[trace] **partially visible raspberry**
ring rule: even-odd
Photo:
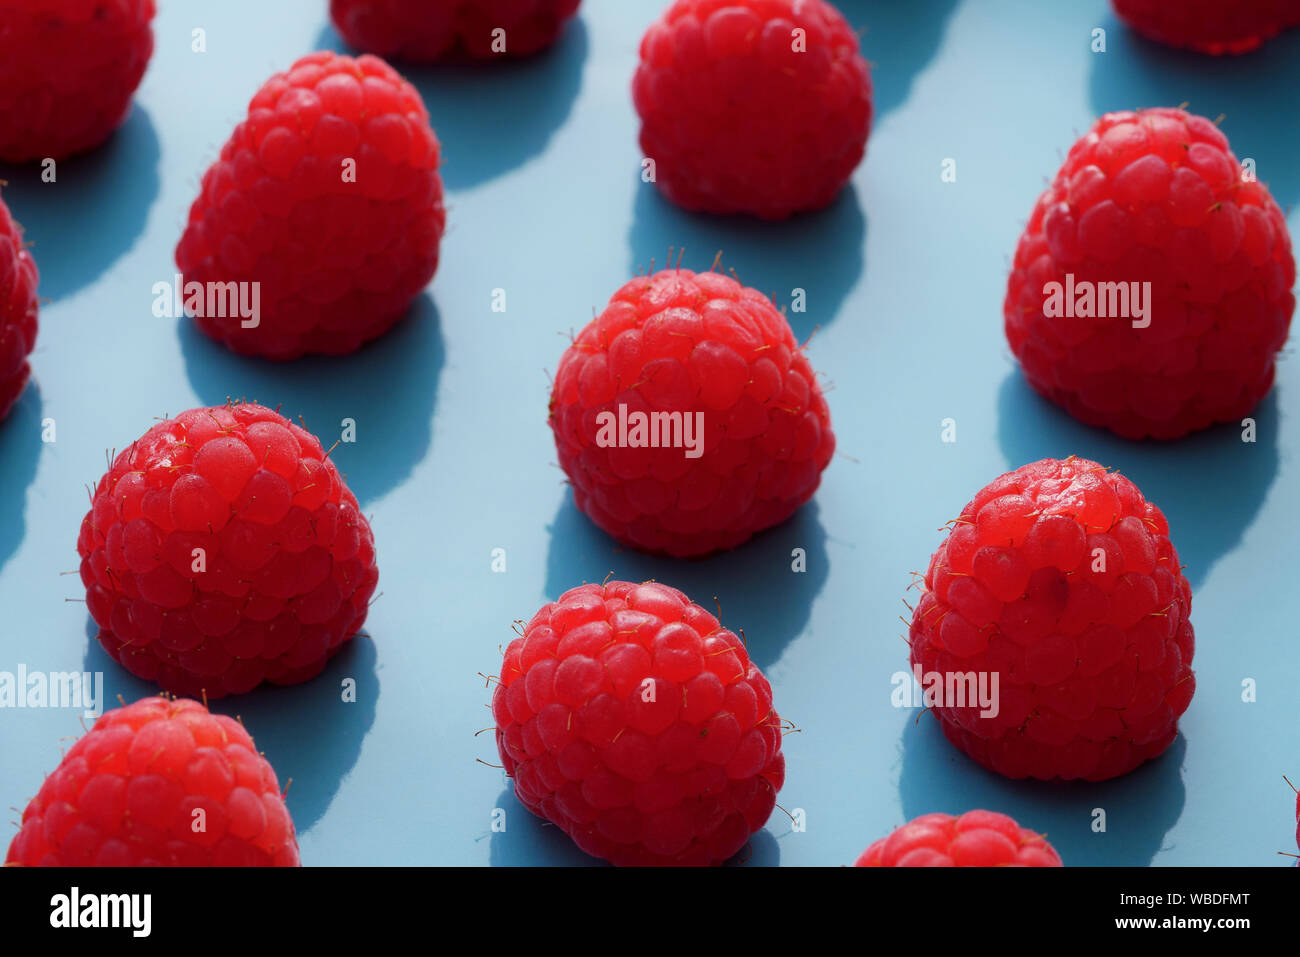
[[[348,43],[359,50],[404,61],[425,63],[443,59],[515,57],[532,55],[553,44],[579,7],[580,0],[330,0],[330,13],[335,26]]]
[[[718,213],[746,213],[770,220],[829,205],[863,157],[872,118],[872,90],[867,62],[861,57],[856,33],[834,6],[820,0],[675,0],[642,38],[639,65],[633,81],[633,100],[643,122],[639,141],[645,156],[655,162],[655,180],[668,198],[686,209]]]
[[[418,92],[385,62],[368,54],[357,59],[319,51],[299,59],[288,72],[274,75],[252,98],[247,119],[237,126],[215,164],[207,170],[176,252],[176,262],[188,283],[247,283],[249,302],[253,283],[259,283],[260,314],[247,329],[240,315],[195,316],[202,331],[238,352],[283,360],[309,353],[344,354],[394,326],[436,271],[445,219],[439,145]]]
[[[1176,738],[1177,722],[1194,694],[1191,588],[1182,571],[1164,515],[1128,480],[1091,461],[1074,457],[1064,460],[1044,459],[1003,475],[981,490],[952,524],[952,531],[932,557],[910,627],[911,663],[966,700],[945,700],[933,709],[948,740],[986,767],[1012,778],[1107,780],[1161,754]],[[991,708],[977,701],[980,686],[993,697]]]
[[[312,679],[362,626],[378,579],[372,533],[354,498],[316,437],[271,410],[250,403],[192,410],[158,423],[118,455],[97,485],[77,542],[87,603],[105,650],[129,671],[174,693],[211,698],[248,691],[264,681],[284,685]]]
[[[1115,11],[1129,26],[1150,39],[1167,45],[1186,48],[1215,55],[1244,53],[1254,49],[1283,30],[1300,24],[1300,0],[1111,0]]]
[[[1292,784],[1293,791],[1296,791],[1296,802],[1295,807],[1297,823],[1296,834],[1297,847],[1300,849],[1300,789],[1296,789]],[[1290,779],[1283,778],[1290,784]],[[1298,866],[1300,866],[1300,861],[1298,861]]]
[[[927,814],[899,827],[888,836],[872,843],[854,863],[859,867],[909,867],[932,866],[986,867],[1001,866],[1059,867],[1063,864],[1057,853],[1042,835],[1020,827],[1011,817],[991,811],[972,810],[958,817],[941,813]]]
[[[0,160],[14,162],[63,157],[95,147],[105,140],[130,113],[131,99],[142,78],[153,51],[152,20],[155,14],[155,0],[23,0],[4,4],[0,26]]]
[[[0,197],[0,420],[7,416],[28,382],[30,371],[28,358],[34,347],[38,329],[38,305],[37,290],[39,275],[36,263],[23,243],[21,228],[12,218],[7,206]]]
[[[573,485],[576,506],[614,538],[645,550],[692,557],[739,545],[755,533],[784,521],[812,497],[836,447],[828,408],[813,371],[786,320],[766,296],[719,273],[670,269],[629,281],[616,292],[603,312],[585,327],[561,359],[554,382],[549,415],[561,466]],[[635,433],[635,416],[662,427]],[[623,411],[629,428],[621,428]]]
[[[1222,132],[1208,120],[1177,108],[1107,113],[1072,148],[1050,187],[1039,197],[1018,245],[1004,303],[1005,332],[1031,386],[1087,424],[1104,426],[1125,437],[1168,439],[1248,415],[1273,384],[1276,355],[1286,341],[1294,308],[1295,263],[1286,221],[1264,185],[1245,175]],[[1137,317],[1132,295],[1141,295],[1150,283],[1144,318]],[[1079,318],[1078,311],[1100,312],[1103,299],[1108,317]]]
[[[784,780],[781,728],[768,681],[750,660],[741,640],[681,592],[663,584],[614,582],[576,587],[540,609],[508,646],[492,701],[499,754],[519,800],[531,811],[559,826],[587,853],[619,865],[715,865],[732,858],[767,821]]]
[[[90,731],[72,746],[23,812],[21,828],[9,847],[5,865],[52,866],[300,866],[295,831],[275,773],[240,722],[223,715],[213,715],[198,701],[152,697],[103,713]]]

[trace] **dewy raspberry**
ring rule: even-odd
[[[577,11],[580,0],[330,0],[331,19],[346,41],[359,50],[404,61],[425,63],[445,59],[530,56],[552,45]]]
[[[131,109],[131,100],[151,58],[154,42],[151,23],[155,13],[155,0],[22,0],[3,4],[0,27],[0,161],[21,162],[49,158],[57,159],[98,146],[123,122]]]
[[[576,587],[540,609],[507,648],[492,703],[499,754],[519,800],[531,811],[559,826],[584,852],[620,865],[714,865],[733,857],[768,820],[785,777],[781,727],[768,681],[749,659],[741,639],[679,591],[661,584],[613,581]]]
[[[77,542],[87,603],[105,650],[129,671],[174,693],[210,699],[250,690],[261,683],[292,684],[313,678],[362,626],[378,580],[373,535],[353,496],[315,436],[271,410],[250,403],[195,409],[158,423],[120,453],[97,485]]]
[[[28,357],[34,348],[37,334],[39,306],[37,292],[39,274],[36,264],[24,244],[21,229],[13,219],[4,201],[0,197],[0,420],[7,415],[23,391],[30,376]]]
[[[632,88],[634,104],[642,120],[640,142],[645,158],[654,162],[654,180],[668,198],[684,208],[715,213],[745,213],[771,220],[829,205],[863,157],[872,119],[872,91],[868,66],[859,51],[857,34],[836,8],[820,0],[675,0],[644,35]]]
[[[199,329],[237,352],[284,360],[310,353],[345,354],[384,333],[399,320],[436,271],[445,220],[442,183],[438,171],[440,147],[418,92],[387,64],[375,56],[348,57],[320,51],[301,58],[287,72],[274,75],[253,97],[246,120],[239,124],[204,177],[175,254],[185,282],[220,288],[234,282],[242,300],[261,304],[252,322],[225,309],[195,315]],[[255,284],[256,296],[243,290]]]
[[[930,867],[939,866],[980,867],[1003,866],[1058,867],[1063,864],[1054,849],[1040,834],[1021,827],[1009,816],[984,810],[974,810],[957,817],[941,813],[923,815],[899,827],[888,836],[872,843],[854,863],[859,867]]]
[[[1127,438],[1173,439],[1214,424],[1247,417],[1273,385],[1277,355],[1287,338],[1294,309],[1295,261],[1285,219],[1265,186],[1245,173],[1221,131],[1207,119],[1175,108],[1105,114],[1071,149],[1055,179],[1038,200],[1016,250],[1004,302],[1005,334],[1031,386],[1085,423],[1106,427]]]
[[[812,496],[836,448],[828,407],[813,371],[787,321],[766,296],[719,273],[669,269],[627,282],[564,353],[555,376],[549,415],[561,466],[572,484],[577,507],[615,539],[645,550],[692,557],[739,545],[757,532],[784,521]]]
[[[275,773],[240,722],[208,711],[199,701],[151,697],[104,713],[90,730],[71,747],[23,812],[20,830],[11,843],[4,863],[8,866],[299,866],[295,831]]]
[[[1041,460],[998,477],[966,504],[929,564],[910,626],[911,663],[925,674],[942,675],[944,699],[932,707],[948,740],[986,767],[1012,778],[1103,780],[1123,774],[1168,749],[1195,690],[1190,584],[1183,575],[1164,515],[1128,480],[1087,459]],[[996,690],[995,707],[987,708],[959,696],[983,675]]]

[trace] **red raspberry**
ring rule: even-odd
[[[549,416],[561,465],[573,485],[576,506],[614,538],[645,550],[692,557],[738,545],[759,531],[784,521],[812,496],[836,448],[827,405],[812,370],[785,318],[766,296],[719,273],[671,269],[627,282],[565,352],[556,371]],[[633,441],[686,438],[687,426],[693,428],[696,448],[633,446]],[[680,428],[633,431],[638,416],[653,424],[680,413]],[[620,423],[625,409],[628,428],[601,428]]]
[[[655,162],[655,180],[668,198],[686,209],[720,213],[748,213],[769,220],[829,205],[863,157],[872,118],[872,90],[868,66],[860,54],[856,33],[834,7],[822,0],[675,0],[643,37],[633,87],[634,104],[643,122],[639,141],[645,156]]]
[[[130,111],[132,95],[141,81],[153,51],[152,19],[155,13],[154,0],[25,0],[5,4],[0,29],[0,161],[15,162],[62,157],[98,146],[124,121]]]
[[[519,800],[532,812],[561,827],[584,852],[619,865],[711,865],[727,861],[766,823],[784,780],[781,725],[766,678],[750,660],[740,639],[678,590],[658,583],[611,582],[576,587],[540,609],[507,649],[492,703],[499,754]]]
[[[337,30],[352,47],[379,55],[412,62],[431,62],[441,59],[484,58],[532,55],[553,44],[578,8],[581,0],[330,0],[330,14]],[[493,49],[496,29],[505,30],[505,50]]]
[[[320,51],[299,59],[287,73],[276,74],[252,97],[247,120],[238,125],[203,181],[175,255],[187,283],[260,282],[260,325],[246,329],[239,318],[198,317],[199,328],[239,353],[289,360],[307,353],[348,354],[393,326],[436,271],[445,219],[442,182],[437,170],[441,150],[418,92],[384,61],[369,55],[356,59]]]
[[[25,388],[30,375],[28,357],[34,348],[38,326],[38,306],[37,289],[39,274],[35,262],[23,243],[21,228],[12,218],[6,204],[0,198],[0,420],[7,415]]]
[[[24,810],[21,828],[9,847],[5,865],[52,866],[300,866],[294,826],[280,792],[276,774],[240,723],[224,715],[213,715],[198,701],[152,697],[103,713],[91,730],[75,743]]]
[[[362,627],[378,577],[372,532],[356,501],[316,437],[272,411],[251,403],[192,410],[157,424],[118,456],[96,487],[91,508],[82,523],[77,544],[89,609],[106,652],[131,672],[176,693],[212,698],[249,691],[263,681],[284,685],[307,681]]]
[[[1210,54],[1240,54],[1254,49],[1284,29],[1300,24],[1300,0],[1137,0],[1111,0],[1115,11],[1129,26],[1150,39],[1167,45],[1191,49]]]
[[[1297,278],[1289,234],[1280,209],[1261,183],[1246,179],[1223,134],[1210,121],[1175,108],[1105,114],[1073,147],[1049,189],[1038,199],[1017,249],[1004,304],[1005,332],[1031,386],[1087,424],[1104,426],[1125,437],[1171,439],[1208,426],[1245,417],[1273,385],[1276,355],[1286,340],[1295,303],[1291,288]],[[1114,317],[1129,297],[1112,296],[1104,283],[1120,284],[1129,295],[1150,283],[1145,319]],[[1083,318],[1060,313],[1064,302],[1078,302],[1105,299],[1112,318]]]
[[[1073,457],[1062,461],[1047,458],[1003,475],[980,491],[964,509],[930,562],[910,628],[911,662],[923,675],[938,674],[953,694],[971,691],[970,675],[994,693],[997,715],[982,716],[979,704],[948,700],[933,708],[948,739],[979,763],[1011,778],[1104,780],[1127,772],[1168,748],[1194,692],[1191,587],[1181,570],[1164,515],[1130,481],[1093,462]]]
[[[982,867],[1003,866],[1060,867],[1062,863],[1057,853],[1042,835],[1020,827],[1011,817],[991,811],[974,810],[957,817],[941,813],[925,814],[898,828],[887,837],[875,841],[854,862],[857,867],[909,867],[932,866]]]

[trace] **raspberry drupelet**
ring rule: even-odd
[[[993,695],[992,708],[970,700],[941,700],[932,708],[947,738],[979,763],[1010,778],[1105,780],[1125,773],[1168,749],[1195,690],[1190,584],[1183,575],[1165,516],[1126,478],[1086,459],[1041,460],[998,477],[968,503],[931,559],[910,626],[911,664],[925,675],[935,675],[960,695],[958,677],[983,675]]]
[[[276,74],[253,97],[246,120],[239,124],[206,174],[175,254],[186,284],[241,284],[257,293],[259,314],[250,320],[240,316],[195,314],[200,330],[238,352],[284,361],[308,354],[347,354],[392,328],[435,274],[445,221],[439,145],[418,92],[384,61],[367,54],[356,59],[319,51],[299,59],[287,72]]]
[[[373,535],[353,496],[317,438],[275,412],[252,403],[194,409],[158,423],[118,455],[97,485],[77,542],[87,603],[105,650],[129,671],[174,693],[210,699],[248,691],[265,681],[285,685],[309,680],[361,629],[378,580]]]
[[[1102,426],[1128,438],[1173,439],[1220,422],[1237,421],[1249,414],[1274,383],[1276,357],[1287,338],[1294,309],[1295,261],[1285,219],[1265,186],[1242,169],[1222,132],[1211,121],[1175,108],[1105,114],[1071,149],[1063,166],[1036,204],[1017,247],[1004,301],[1005,334],[1031,387],[1087,424]]]
[[[632,88],[634,104],[642,120],[640,144],[646,158],[654,161],[654,180],[668,199],[687,209],[721,214],[742,213],[775,220],[830,204],[863,158],[874,109],[869,69],[860,52],[856,33],[837,9],[822,0],[675,0],[644,35]]]
[[[1009,816],[985,810],[972,810],[958,817],[941,813],[923,815],[899,827],[889,835],[874,842],[854,862],[857,867],[931,867],[935,866],[982,867],[1002,866],[1061,867],[1062,863],[1056,851],[1043,836],[1021,827]]]
[[[199,701],[152,697],[103,713],[91,729],[72,746],[23,812],[21,827],[7,851],[6,866],[299,866],[300,860],[294,828],[275,773],[238,720],[210,713]]]
[[[613,581],[576,587],[540,609],[507,648],[492,703],[499,754],[519,800],[531,811],[559,826],[587,853],[619,865],[716,865],[735,855],[767,821],[784,780],[781,727],[768,681],[749,659],[741,639],[680,591],[661,584]]]
[[[576,506],[615,539],[645,550],[686,557],[738,546],[757,532],[786,520],[813,495],[836,447],[829,411],[819,383],[787,320],[766,296],[720,273],[670,269],[629,281],[615,293],[602,313],[585,327],[561,358],[552,390],[549,419],[561,465],[573,487]]]

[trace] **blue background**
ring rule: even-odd
[[[483,673],[495,673],[512,623],[582,580],[660,578],[710,607],[714,596],[773,683],[776,707],[802,730],[785,738],[789,775],[779,803],[807,814],[801,834],[778,811],[746,852],[749,864],[843,864],[902,821],[933,810],[998,809],[1047,834],[1068,864],[1285,864],[1294,848],[1294,797],[1281,775],[1300,773],[1295,619],[1297,386],[1289,349],[1250,446],[1229,426],[1166,445],[1134,444],[1085,428],[1035,397],[1018,376],[1001,331],[1001,304],[1011,253],[1031,206],[1075,139],[1102,110],[1183,103],[1223,123],[1238,155],[1253,157],[1296,232],[1300,194],[1299,30],[1244,58],[1216,60],[1158,48],[1127,31],[1102,3],[842,1],[874,66],[877,113],[865,162],[832,208],[779,225],[698,217],[674,209],[642,183],[629,85],[641,33],[659,12],[661,0],[588,0],[555,49],[535,60],[480,69],[410,69],[444,145],[450,219],[439,273],[400,328],[353,357],[275,365],[235,357],[181,321],[153,318],[151,285],[173,278],[173,250],[202,174],[262,81],[312,48],[342,48],[320,2],[163,3],[156,25],[157,50],[127,125],[100,151],[59,165],[57,185],[40,184],[36,167],[0,169],[42,272],[43,307],[32,384],[0,431],[0,670],[103,670],[108,695],[133,700],[156,690],[124,673],[95,643],[76,574],[76,533],[109,448],[123,448],[162,414],[247,396],[299,416],[329,444],[351,416],[359,436],[334,454],[374,525],[383,592],[361,636],[315,682],[219,702],[243,719],[281,776],[307,864],[575,864],[591,860],[515,803],[495,756]],[[983,771],[947,744],[931,717],[891,707],[891,675],[906,667],[902,597],[941,539],[939,528],[988,480],[1029,460],[1073,452],[1121,469],[1165,510],[1195,592],[1198,690],[1170,752],[1122,779],[1095,786],[1014,783]],[[684,265],[706,270],[718,249],[743,280],[788,303],[795,286],[807,289],[808,311],[790,318],[827,384],[839,449],[813,505],[732,554],[674,563],[618,549],[571,505],[545,421],[549,378],[569,338],[637,268],[665,261],[670,246],[685,246]],[[76,711],[0,711],[0,799],[21,809],[81,726]],[[357,678],[358,703],[340,702],[340,682]],[[1107,30],[1107,53],[1089,52],[1093,27]],[[792,548],[807,549],[807,573],[790,572]],[[207,53],[191,53],[192,28],[207,30]],[[958,442],[940,442],[943,418],[956,418]],[[507,573],[491,572],[491,549],[506,548]],[[940,182],[945,157],[957,159],[958,182]],[[1092,809],[1106,809],[1107,833],[1091,832]],[[55,419],[58,441],[42,444],[40,422]],[[1242,702],[1243,679],[1258,681],[1258,702]],[[490,311],[496,287],[507,290],[507,312]],[[490,832],[496,807],[506,809],[506,832]]]

